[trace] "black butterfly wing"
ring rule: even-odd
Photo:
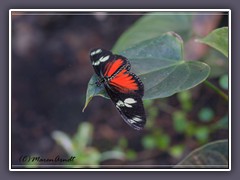
[[[143,128],[146,122],[146,118],[142,100],[144,93],[144,86],[139,77],[129,71],[131,67],[129,61],[124,57],[119,55],[115,55],[108,51],[100,48],[96,48],[90,52],[90,56],[93,67],[96,73],[101,79],[106,79],[103,81],[106,91],[120,113],[125,122],[135,129],[139,130]]]
[[[144,86],[139,77],[123,68],[117,75],[106,84],[105,83],[105,88],[109,96],[113,102],[120,113],[125,122],[135,129],[139,130],[143,128],[146,122],[146,118],[144,109],[142,99],[144,92]]]
[[[130,69],[130,64],[126,58],[122,56],[118,55],[113,55],[112,52],[109,51],[104,49],[99,48],[95,48],[90,52],[90,56],[92,64],[96,74],[100,77],[102,78],[105,77],[110,77],[113,75],[123,67],[129,71]]]
[[[141,130],[144,126],[146,122],[146,118],[145,111],[144,109],[142,100],[141,95],[140,95],[136,93],[130,93],[126,94],[113,91],[106,86],[105,87],[105,88],[109,96],[116,107],[120,113],[121,117],[123,118],[125,122],[133,128],[137,130]]]

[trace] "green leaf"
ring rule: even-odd
[[[209,135],[209,131],[208,127],[202,126],[203,127],[198,127],[195,131],[195,135],[198,140],[202,143],[208,140]]]
[[[185,130],[186,134],[188,137],[192,137],[195,133],[196,129],[196,125],[192,122],[188,122],[187,125],[186,129]]]
[[[99,151],[95,148],[91,147],[89,147],[83,151],[82,150],[78,150],[77,149],[76,154],[75,156],[77,157],[75,162],[74,163],[75,165],[79,165],[79,169],[80,168],[86,167],[97,168],[99,165],[99,163],[101,159],[101,155]],[[78,167],[78,166],[74,166],[77,167]]]
[[[219,80],[219,83],[222,88],[226,90],[228,89],[228,74],[224,74],[226,75],[222,75]]]
[[[177,111],[173,113],[173,124],[174,128],[177,132],[182,133],[186,130],[188,124],[187,120],[186,115],[183,111]]]
[[[185,39],[186,38],[190,37],[191,31],[192,22],[192,18],[191,14],[187,15],[180,12],[174,12],[174,16],[171,12],[155,12],[153,13],[148,13],[143,16],[130,27],[127,31],[123,33],[116,43],[113,49],[113,52],[118,53],[139,43],[143,41],[157,37],[164,33],[171,31],[173,31],[177,33]]]
[[[206,108],[202,108],[199,113],[198,116],[201,121],[206,122],[210,122],[212,119],[214,115],[214,113],[212,109],[210,108],[204,107]]]
[[[94,74],[91,78],[88,84],[86,96],[86,99],[84,107],[82,111],[83,113],[86,108],[88,104],[94,96],[102,96],[106,98],[108,98],[108,96],[106,92],[103,87],[98,86],[94,83],[97,82],[98,78],[96,74]]]
[[[153,99],[167,97],[172,95],[178,92],[186,90],[191,88],[197,85],[203,81],[208,77],[210,70],[209,65],[196,61],[184,61],[182,49],[183,49],[183,43],[181,38],[176,34],[172,32],[164,34],[160,37],[145,41],[131,48],[124,51],[120,54],[128,58],[132,66],[131,71],[137,74],[141,79],[144,85],[145,93],[143,99]],[[88,85],[87,92],[85,108],[89,102],[92,98],[94,96],[100,95],[104,97],[107,97],[103,86],[97,87],[95,83],[96,81],[96,76],[94,75],[91,79]]]
[[[79,125],[77,133],[74,135],[73,139],[73,143],[75,147],[77,147],[78,150],[84,150],[87,146],[87,145],[91,144],[92,138],[93,128],[91,124],[87,122],[84,122]]]
[[[177,94],[177,96],[179,101],[180,101],[182,109],[187,112],[191,111],[192,107],[192,103],[191,94],[189,91],[184,91]]]
[[[174,145],[176,146],[172,146],[169,151],[170,155],[176,158],[180,158],[182,156],[184,149],[184,145]]]
[[[53,139],[60,145],[63,147],[68,154],[69,155],[70,155],[74,154],[75,150],[75,149],[72,142],[71,138],[65,133],[60,131],[54,131],[52,134]]]
[[[228,168],[228,140],[221,140],[213,142],[212,142],[205,145],[195,150],[191,153],[183,160],[174,167],[179,168]]]
[[[196,40],[202,43],[206,44],[219,51],[225,55],[227,58],[228,56],[228,27],[222,27],[224,28],[220,28],[213,31],[208,35],[206,37]]]
[[[220,52],[214,49],[210,49],[207,55],[203,61],[205,63],[206,63],[210,66],[211,70],[210,74],[208,78],[219,78],[219,76],[223,75],[228,73],[228,64],[227,57],[226,57]]]
[[[150,135],[147,135],[143,137],[142,141],[142,145],[143,145],[145,149],[152,149],[156,147],[155,137],[154,139],[154,137]]]
[[[169,146],[171,141],[170,137],[166,134],[162,134],[158,136],[157,136],[155,140],[157,142],[155,143],[158,148],[162,150],[166,150]]]

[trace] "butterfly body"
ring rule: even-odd
[[[103,84],[106,91],[109,96],[119,112],[124,121],[132,127],[137,130],[139,130],[143,128],[146,122],[146,118],[144,109],[142,101],[142,98],[144,94],[144,86],[139,77],[130,71],[131,65],[127,58],[123,56],[119,55],[112,54],[112,52],[99,48],[95,48],[90,53],[90,58],[95,72],[99,78],[97,82],[96,81],[97,86],[101,86]]]

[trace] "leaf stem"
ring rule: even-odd
[[[205,85],[206,85],[218,94],[224,99],[228,102],[228,95],[226,94],[221,90],[210,82],[206,80],[205,82],[204,80]]]

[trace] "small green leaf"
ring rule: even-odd
[[[178,93],[177,96],[181,104],[181,106],[183,110],[188,112],[189,111],[192,109],[192,105],[191,94],[189,91],[185,91]]]
[[[209,65],[196,61],[183,61],[183,43],[180,37],[176,33],[170,32],[162,35],[162,36],[149,40],[142,42],[131,48],[124,51],[120,54],[128,58],[130,62],[132,67],[131,71],[137,74],[141,79],[144,84],[145,93],[143,99],[153,99],[167,97],[172,95],[178,92],[186,90],[191,88],[197,85],[203,81],[208,77],[210,70]],[[95,74],[91,79],[88,85],[86,99],[85,108],[93,96],[100,95],[104,97],[108,97],[105,91],[103,86],[97,87],[95,83],[97,79]]]
[[[201,121],[206,122],[210,122],[212,119],[214,115],[214,113],[212,109],[210,108],[202,108],[199,113],[198,116]]]
[[[171,156],[175,157],[176,158],[180,158],[182,155],[184,150],[184,146],[182,145],[176,145],[171,147],[169,152]]]
[[[142,140],[142,143],[145,149],[152,149],[156,147],[156,143],[154,137],[149,135],[145,136],[144,136]]]
[[[113,51],[113,52],[118,53],[139,43],[143,41],[157,37],[164,33],[171,31],[173,31],[177,33],[185,39],[190,38],[192,22],[192,17],[190,13],[187,15],[185,12],[184,14],[180,12],[174,12],[174,16],[171,12],[154,12],[152,13],[147,13],[143,16],[131,26],[128,30],[123,33],[114,46]]]
[[[222,53],[227,57],[228,57],[228,27],[222,27],[224,28],[220,28],[213,31],[208,35],[206,37],[196,40],[202,43],[206,44],[216,49]]]
[[[202,143],[208,140],[209,135],[209,131],[208,127],[201,126],[203,127],[198,127],[195,132],[195,135],[198,140]]]
[[[91,124],[87,122],[84,122],[79,125],[77,133],[75,134],[73,138],[73,142],[75,146],[78,150],[82,150],[88,146],[86,145],[89,145],[91,143],[92,139],[93,128]]]
[[[209,143],[195,150],[191,153],[183,160],[174,167],[179,168],[228,168],[228,140],[220,140],[210,143]]]
[[[83,151],[81,150],[77,150],[76,153],[76,162],[74,162],[74,164],[79,165],[80,165],[79,168],[86,167],[96,168],[100,165],[99,164],[101,158],[101,154],[100,153],[97,149],[92,147],[89,147]]]
[[[173,113],[173,124],[174,128],[177,132],[182,133],[186,130],[188,124],[187,120],[186,115],[183,111],[177,111]]]
[[[196,125],[192,122],[188,122],[187,125],[186,130],[185,128],[186,132],[185,130],[187,136],[190,137],[192,137],[194,134],[196,129]]]
[[[155,142],[156,140],[156,145],[159,149],[164,150],[166,150],[169,146],[171,141],[170,137],[166,134],[160,134],[160,135],[156,137]]]
[[[222,88],[226,90],[228,89],[228,74],[224,74],[226,75],[221,76],[219,80],[219,83]]]

